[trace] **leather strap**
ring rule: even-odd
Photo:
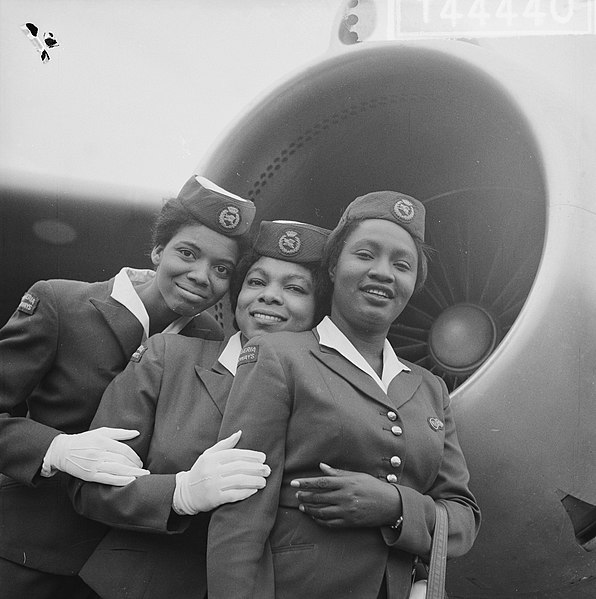
[[[448,522],[448,516],[446,508],[441,502],[436,502],[436,519],[431,552],[426,599],[444,599],[445,595],[446,560],[447,556]]]

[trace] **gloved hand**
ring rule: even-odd
[[[267,477],[272,470],[264,463],[266,456],[261,452],[244,449],[233,449],[240,438],[241,430],[225,438],[203,452],[189,471],[179,472],[176,476],[176,486],[173,499],[173,507],[175,512],[181,515],[191,515],[212,510],[222,504],[243,500],[252,495],[265,486]]]
[[[102,427],[78,434],[61,434],[54,438],[47,451],[42,469],[42,473],[57,469],[82,480],[118,486],[123,486],[133,481],[137,477],[149,474],[149,471],[142,468],[142,461],[134,451],[127,445],[118,441],[131,439],[138,436],[139,432],[135,430]]]

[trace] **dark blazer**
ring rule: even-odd
[[[74,511],[66,491],[67,475],[59,473],[50,478],[40,477],[40,468],[45,454],[53,438],[61,432],[76,433],[87,430],[106,386],[126,365],[142,340],[142,326],[129,310],[111,298],[113,279],[104,282],[92,283],[63,280],[42,281],[34,284],[17,310],[0,332],[0,510],[0,556],[35,569],[58,574],[75,574],[106,531],[105,527],[80,517]],[[205,313],[195,318],[183,331],[184,335],[222,338],[222,330],[212,316]],[[25,404],[28,409],[28,417],[17,417]]]
[[[471,547],[479,526],[479,510],[468,487],[468,471],[459,444],[444,382],[426,370],[406,362],[412,372],[402,372],[392,380],[387,394],[369,377],[334,350],[319,346],[315,331],[297,334],[275,333],[253,339],[244,347],[226,408],[220,438],[242,428],[243,434],[238,446],[264,451],[272,471],[265,488],[245,501],[221,506],[213,513],[209,529],[208,562],[209,599],[305,599],[376,599],[384,577],[388,580],[388,599],[402,599],[408,596],[414,555],[428,557],[435,520],[435,500],[444,499],[449,515],[449,555],[461,555]],[[298,510],[295,490],[289,486],[292,479],[320,475],[319,462],[341,469],[364,472],[383,480],[395,474],[403,505],[403,526],[400,533],[390,528],[325,528]],[[275,593],[268,573],[273,570]]]
[[[171,509],[176,473],[190,468],[201,453],[215,443],[233,376],[217,362],[223,343],[164,334],[152,336],[139,362],[132,362],[106,389],[92,425],[132,428],[142,431],[140,436],[128,442],[141,458],[152,474],[141,477],[123,488],[72,480],[71,487],[73,502],[78,512],[114,527],[99,544],[80,572],[80,576],[104,599],[136,598],[159,599],[166,597],[199,599],[206,593],[206,542],[208,514],[186,517],[177,516]]]

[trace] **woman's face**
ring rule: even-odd
[[[178,316],[193,316],[210,307],[222,298],[228,290],[231,276],[239,257],[239,249],[236,241],[200,224],[181,227],[165,246],[156,246],[151,253],[153,262],[157,267],[153,284],[168,308]]]
[[[260,257],[250,268],[244,280],[238,297],[235,318],[241,333],[248,339],[257,334],[282,331],[298,332],[307,330],[314,326],[315,304],[314,285],[311,272],[305,267],[301,265],[268,257]]]
[[[333,285],[332,308],[331,317],[344,330],[368,333],[378,332],[386,334],[391,324],[403,310],[413,293],[416,284],[418,256],[416,246],[413,239],[407,231],[398,225],[389,221],[380,219],[369,219],[361,222],[347,237],[335,267],[329,272]]]

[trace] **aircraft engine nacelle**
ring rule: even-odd
[[[391,339],[399,355],[422,364],[444,378],[450,388],[460,436],[484,519],[476,544],[468,555],[450,563],[448,578],[449,597],[483,598],[528,597],[546,599],[596,596],[596,514],[596,275],[591,263],[596,257],[596,213],[594,143],[585,121],[546,90],[474,44],[455,42],[382,43],[359,46],[329,57],[300,72],[261,98],[230,130],[197,171],[257,203],[259,219],[297,219],[332,228],[346,205],[355,197],[373,190],[395,189],[424,200],[428,213],[428,241],[435,249],[426,290],[420,294],[392,328]]]

